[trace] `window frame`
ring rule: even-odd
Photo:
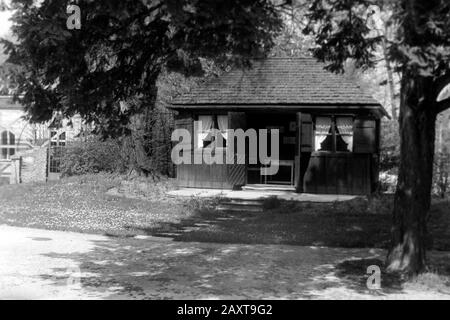
[[[347,118],[352,118],[353,126],[352,134],[351,135],[354,140],[354,125],[356,117],[354,114],[319,114],[314,116],[313,121],[313,143],[312,154],[354,154],[353,147],[351,151],[337,151],[337,123],[336,119],[340,117],[344,118],[349,117]],[[331,134],[326,134],[332,137],[332,150],[316,150],[316,143],[315,139],[316,135],[316,119],[319,117],[327,117],[331,118]],[[350,136],[350,134],[345,134],[339,133],[339,135],[346,136]]]
[[[10,160],[17,152],[17,146],[16,135],[11,131],[7,129],[6,129],[0,132],[0,159],[3,160]],[[4,145],[3,136],[6,132],[6,142]],[[4,150],[6,150],[6,152],[4,155]]]
[[[199,118],[201,116],[211,116],[213,121],[213,128],[211,129],[215,129],[221,131],[219,128],[215,128],[214,126],[217,122],[217,126],[219,126],[218,121],[218,117],[221,116],[226,116],[227,118],[227,131],[229,128],[230,122],[229,124],[228,114],[220,113],[199,113],[195,115],[195,121],[200,121]],[[212,149],[213,152],[220,151],[218,152],[223,152],[226,150],[227,146],[227,139],[223,138],[225,141],[225,145],[221,147],[213,147],[213,148],[208,146],[204,147],[203,146],[198,144],[196,149],[197,151],[201,151],[205,150]],[[195,133],[195,141],[198,141],[198,135],[203,133],[203,131],[201,130]]]
[[[67,135],[66,131],[64,131],[52,130],[54,129],[50,130],[50,146],[53,147],[65,147],[67,143]]]

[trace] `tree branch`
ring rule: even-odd
[[[448,109],[450,109],[450,99],[447,99],[437,103],[436,108],[436,114],[438,114]]]
[[[443,100],[438,102],[437,99],[440,93],[450,82],[450,72],[449,72],[435,80],[434,85],[435,90],[434,94],[433,101],[436,101],[435,108],[436,115],[443,111],[450,108],[450,98]]]

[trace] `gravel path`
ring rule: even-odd
[[[0,298],[35,299],[253,299],[367,299],[450,298],[445,286],[439,290],[419,290],[415,287],[405,289],[392,278],[382,278],[382,290],[370,291],[366,288],[367,266],[380,263],[385,253],[381,250],[308,247],[279,245],[247,245],[181,242],[173,241],[169,238],[146,237],[130,238],[114,238],[96,235],[13,227],[0,225]],[[450,262],[450,253],[438,253],[439,258]]]

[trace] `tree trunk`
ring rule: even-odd
[[[391,110],[392,118],[395,122],[396,121],[398,120],[396,103],[395,98],[395,87],[392,67],[389,59],[387,46],[386,42],[386,38],[383,38],[382,45],[384,58],[385,62],[387,77],[387,81],[389,93],[389,97],[391,105]],[[387,25],[385,28],[385,37],[387,37],[388,29]]]
[[[400,163],[398,181],[394,204],[392,238],[391,246],[387,259],[387,271],[397,271],[411,275],[416,275],[426,269],[426,250],[427,232],[426,223],[431,201],[431,190],[432,184],[436,113],[434,109],[434,103],[432,91],[433,83],[428,79],[405,74],[402,81],[399,126],[401,141]]]

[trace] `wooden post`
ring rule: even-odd
[[[298,112],[297,115],[297,141],[296,145],[295,168],[295,187],[297,193],[303,192],[303,181],[304,171],[302,175],[302,161],[304,161],[303,165],[307,166],[309,161],[309,157],[302,159],[302,153],[307,154],[312,152],[313,148],[313,124],[311,114]]]
[[[301,177],[301,145],[302,139],[301,135],[302,117],[302,113],[297,111],[296,116],[296,141],[295,148],[294,171],[295,171],[294,178],[294,183],[296,192],[299,193],[303,191],[303,183]]]
[[[21,173],[22,161],[22,157],[20,156],[14,156],[12,157],[11,158],[11,163],[10,180],[10,184],[20,184],[21,182]]]
[[[239,188],[247,183],[247,165],[245,164],[237,164],[237,158],[240,157],[245,156],[247,164],[248,156],[236,154],[236,150],[234,150],[235,156],[234,158],[235,162],[234,164],[227,165],[228,182],[233,189]],[[246,130],[246,112],[228,112],[228,129],[241,129]],[[246,153],[248,153],[248,148],[246,148]]]

